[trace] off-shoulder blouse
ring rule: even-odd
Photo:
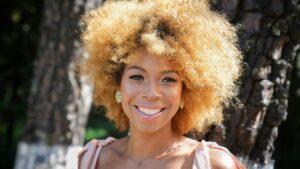
[[[106,138],[108,139],[102,140],[95,140],[95,139],[86,144],[80,152],[78,156],[78,169],[96,169],[96,164],[100,154],[102,147],[107,145],[115,141],[115,139],[111,137]],[[214,142],[207,142],[203,140],[202,140],[197,147],[195,151],[195,157],[194,155],[193,165],[192,169],[211,169],[211,167],[209,155],[209,149],[218,149],[227,153],[231,156],[235,163],[238,169],[245,169],[245,168],[238,160],[234,155],[230,153],[228,149],[222,146],[221,146]]]

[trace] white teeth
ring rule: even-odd
[[[139,107],[137,108],[145,114],[148,115],[154,115],[160,112],[162,109],[151,109]]]

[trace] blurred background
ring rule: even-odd
[[[13,0],[9,1],[5,0],[0,2],[0,9],[1,15],[0,20],[1,24],[0,39],[0,151],[0,169],[7,169],[13,168],[18,141],[23,137],[23,131],[25,124],[29,93],[32,81],[34,68],[34,64],[37,54],[37,50],[39,38],[40,26],[43,9],[43,0]],[[300,161],[298,157],[300,149],[300,67],[300,58],[298,54],[295,60],[291,78],[291,84],[289,92],[288,107],[288,115],[287,120],[283,122],[279,129],[279,136],[275,144],[275,152],[272,157],[276,160],[275,167],[278,169],[296,169],[300,168]],[[118,132],[108,120],[104,117],[103,113],[106,109],[101,108],[93,108],[89,116],[85,136],[85,141],[95,138],[104,138],[108,136],[120,137],[126,134]]]
[[[23,135],[23,131],[25,124],[29,91],[32,80],[35,59],[36,59],[39,36],[39,28],[41,20],[43,7],[43,0],[15,0],[9,1],[5,0],[0,2],[0,11],[1,15],[0,20],[1,25],[0,38],[0,151],[0,169],[12,169],[15,161],[15,157],[17,149],[17,145]],[[86,129],[85,140],[87,141],[93,138],[104,138],[108,136],[120,137],[124,135],[116,130],[111,122],[106,119],[103,114],[103,108],[99,108],[91,110],[91,112]]]

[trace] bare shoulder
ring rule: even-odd
[[[183,142],[185,145],[193,149],[194,149],[198,146],[200,142],[199,142],[196,140],[186,137],[184,137]]]
[[[180,146],[182,151],[181,152],[187,156],[192,156],[190,155],[194,154],[193,152],[196,150],[199,144],[200,143],[196,140],[186,137],[184,137],[181,142]]]
[[[213,148],[209,150],[210,160],[212,169],[237,169],[237,167],[232,157],[226,152],[219,149],[215,149]]]
[[[97,168],[100,168],[100,166],[110,166],[111,164],[116,162],[119,161],[121,152],[124,144],[124,142],[126,138],[122,138],[122,139],[117,140],[107,145],[102,147],[99,157],[97,165]]]

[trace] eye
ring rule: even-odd
[[[133,75],[129,77],[130,79],[138,81],[143,80],[144,80],[144,77],[141,75]]]
[[[173,83],[177,82],[177,80],[173,78],[169,77],[166,77],[162,79],[162,82]]]

